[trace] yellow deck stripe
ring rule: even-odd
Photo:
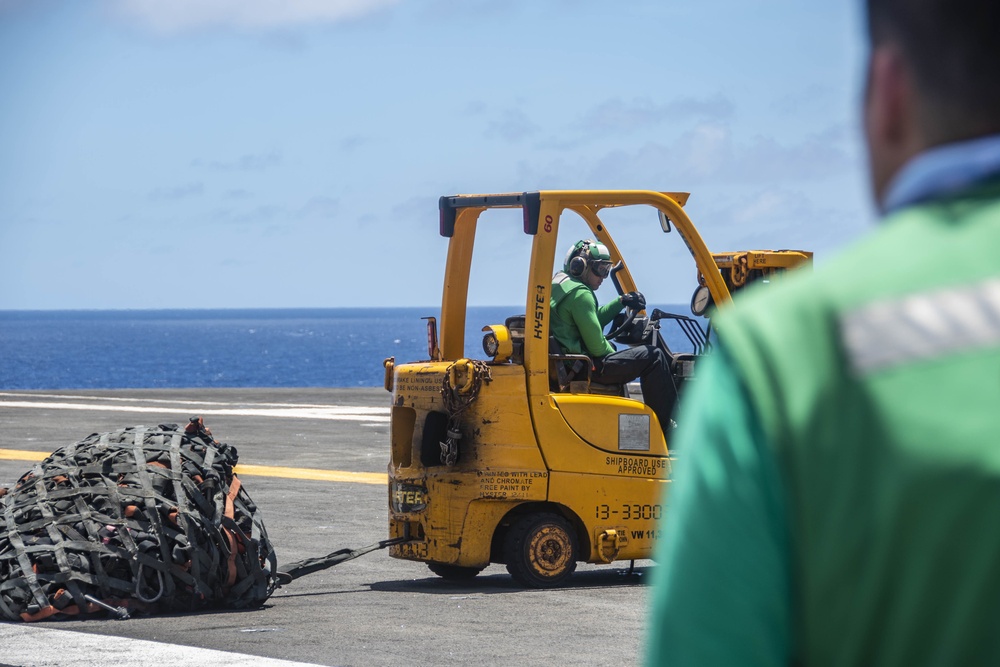
[[[387,474],[317,469],[238,464],[236,468],[237,474],[247,476],[259,476],[320,481],[345,482],[381,485],[386,485],[388,481]],[[30,461],[40,461],[47,457],[48,453],[33,451],[5,449],[0,448],[0,459],[7,460]]]
[[[4,449],[0,448],[0,459],[10,460],[31,461],[38,461],[42,460],[48,456],[48,453],[31,451]]]

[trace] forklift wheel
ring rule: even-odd
[[[428,563],[429,569],[435,574],[449,581],[465,581],[473,579],[485,568],[467,567],[438,563]]]
[[[577,552],[576,539],[572,528],[566,519],[554,513],[540,513],[525,516],[516,521],[507,534],[504,551],[508,571],[519,584],[531,588],[544,588],[558,586],[576,569]]]

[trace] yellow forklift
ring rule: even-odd
[[[669,445],[655,414],[625,386],[599,385],[589,380],[590,358],[562,353],[550,338],[550,293],[556,257],[561,257],[556,234],[569,213],[583,220],[590,236],[605,245],[613,258],[612,281],[619,295],[638,288],[602,216],[619,207],[651,208],[664,234],[676,230],[697,266],[698,283],[690,306],[696,317],[728,302],[734,290],[811,260],[812,253],[797,251],[763,251],[711,254],[684,210],[688,194],[645,191],[542,191],[510,194],[445,196],[439,199],[440,234],[449,240],[438,336],[436,318],[427,318],[428,360],[403,363],[385,361],[385,386],[392,394],[389,478],[389,538],[392,557],[427,562],[432,572],[449,579],[471,579],[492,562],[504,564],[517,582],[526,587],[554,587],[571,575],[578,561],[598,563],[649,558],[658,539],[670,469]],[[492,209],[521,209],[520,221],[531,245],[523,312],[513,312],[501,322],[473,323],[483,331],[483,358],[466,355],[469,285],[480,215]],[[711,348],[711,327],[690,316],[652,309],[651,313],[629,309],[618,316],[609,335],[618,345],[653,344],[667,351],[678,392],[694,375],[698,356]],[[663,323],[680,327],[691,344],[691,351],[670,350],[660,329]]]

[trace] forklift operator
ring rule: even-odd
[[[624,294],[604,306],[599,306],[595,292],[609,274],[612,266],[610,254],[606,246],[594,240],[580,240],[570,249],[565,258],[563,270],[553,276],[551,303],[551,333],[567,354],[585,354],[592,359],[592,380],[604,384],[624,384],[639,377],[644,401],[654,411],[664,433],[672,426],[671,416],[677,394],[671,375],[667,356],[663,350],[650,345],[640,345],[617,351],[604,335],[603,329],[625,306],[640,310],[645,308],[645,299],[639,291]]]

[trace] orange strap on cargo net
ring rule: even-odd
[[[57,614],[62,614],[72,616],[79,615],[81,612],[78,605],[73,604],[61,609],[51,605],[45,607],[34,613],[24,612],[20,614],[21,619],[26,622],[34,622],[47,619]],[[91,603],[86,606],[86,613],[94,613],[102,609],[98,606]]]
[[[51,604],[34,613],[22,612],[20,615],[21,619],[26,622],[33,622],[43,620],[59,613],[64,613]],[[66,612],[71,614],[76,612],[70,611],[72,612]]]
[[[237,537],[234,532],[227,528],[222,527],[223,532],[226,537],[229,544],[229,548],[227,586],[235,585],[237,574],[236,558],[237,554]],[[235,500],[241,487],[241,483],[237,476],[234,474],[231,481],[229,492],[226,496],[224,514],[229,520],[235,520]]]

